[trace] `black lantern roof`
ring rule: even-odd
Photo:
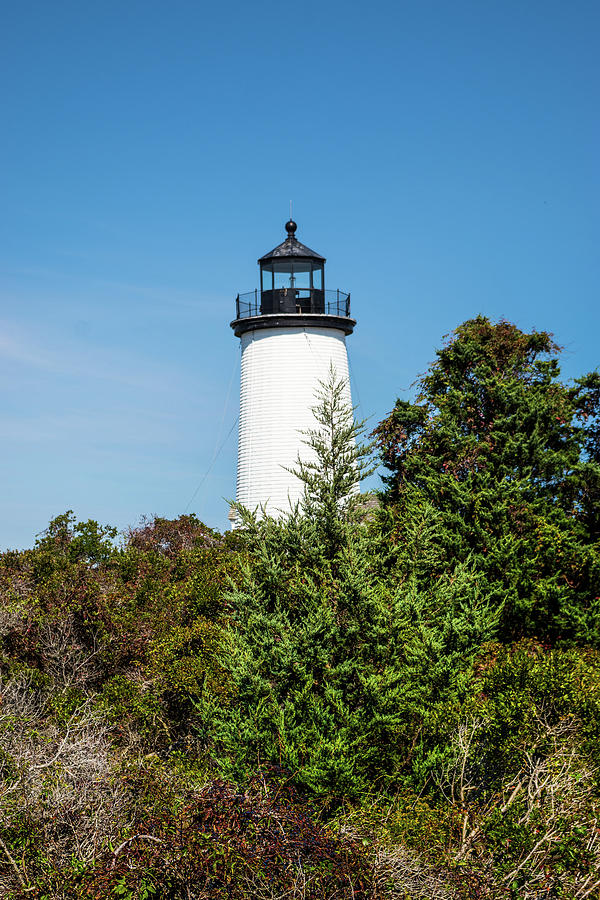
[[[294,221],[290,219],[285,226],[288,236],[285,241],[263,256],[257,261],[261,264],[274,260],[284,258],[299,258],[308,260],[312,260],[324,263],[326,258],[299,242],[295,236],[297,225]]]

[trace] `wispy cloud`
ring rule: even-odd
[[[63,443],[72,447],[83,444],[98,451],[115,450],[121,455],[124,447],[144,446],[163,447],[175,444],[181,439],[182,424],[178,415],[162,410],[140,407],[126,409],[72,410],[65,412],[29,412],[14,414],[3,414],[0,418],[0,442],[27,445],[46,445],[50,443]]]
[[[54,295],[59,292],[61,303],[70,306],[74,301],[81,305],[81,288],[89,296],[103,295],[108,306],[125,298],[130,302],[143,301],[148,312],[148,303],[152,304],[150,311],[168,316],[174,307],[188,310],[204,317],[222,317],[225,301],[223,296],[212,293],[177,289],[170,285],[161,286],[154,283],[134,282],[92,277],[88,272],[83,279],[79,272],[38,266],[11,267],[2,269],[2,274],[10,280],[18,279],[21,291],[24,283],[35,283],[44,283],[44,293],[49,291]],[[8,300],[3,299],[3,303],[7,304]],[[53,296],[54,303],[58,297]]]
[[[35,329],[26,329],[23,325],[4,320],[0,322],[0,362],[11,363],[51,375],[68,376],[79,379],[91,379],[111,382],[125,386],[164,391],[177,382],[178,374],[174,368],[139,356],[134,357],[130,350],[122,351],[94,346],[82,339],[78,341],[56,333],[42,337]]]
[[[40,347],[36,348],[30,343],[25,342],[22,338],[13,333],[9,333],[7,323],[0,323],[0,357],[1,359],[14,361],[26,365],[31,365],[36,367],[46,369],[51,368],[51,359],[44,359],[44,354],[40,352]]]

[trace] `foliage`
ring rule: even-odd
[[[400,402],[375,433],[389,473],[379,507],[355,489],[366,462],[357,425],[333,374],[321,390],[304,458],[295,470],[306,486],[303,502],[283,521],[239,510],[244,527],[223,537],[192,516],[146,519],[120,539],[114,528],[64,514],[53,520],[31,550],[0,554],[0,893],[8,900],[266,898],[438,900],[587,900],[600,892],[600,655],[599,642],[600,376],[593,372],[568,386],[561,382],[553,338],[480,317],[460,325],[422,381],[415,403]]]
[[[419,383],[420,392],[415,403],[398,400],[392,413],[375,431],[387,469],[385,501],[396,508],[398,517],[410,516],[415,497],[426,499],[440,514],[438,537],[447,564],[472,560],[487,598],[502,610],[501,632],[506,640],[534,634],[545,640],[573,640],[596,644],[600,632],[598,526],[598,419],[600,396],[598,374],[589,375],[570,388],[560,381],[556,345],[548,332],[525,333],[506,321],[495,324],[480,316],[461,325],[437,354],[437,360]]]
[[[159,753],[175,762],[182,748],[186,749],[189,767],[206,771],[202,748],[194,730],[195,700],[212,693],[226,703],[227,689],[222,660],[227,644],[224,628],[228,613],[222,594],[225,581],[236,575],[236,556],[221,538],[190,516],[170,523],[159,519],[131,531],[123,547],[115,544],[116,531],[93,522],[77,523],[70,511],[53,520],[31,551],[5,553],[0,560],[1,699],[0,750],[2,785],[0,795],[0,849],[7,867],[5,887],[18,883],[29,892],[68,869],[73,860],[84,866],[125,826],[129,801],[118,783],[120,769],[129,756]]]
[[[315,525],[317,542],[324,545],[327,556],[333,556],[338,546],[344,543],[343,524],[356,519],[361,507],[359,482],[375,470],[368,460],[372,446],[361,443],[365,423],[356,421],[345,397],[347,389],[346,382],[338,377],[332,364],[327,379],[319,383],[312,412],[316,426],[302,433],[306,449],[298,455],[295,468],[291,470],[304,484],[302,511]]]
[[[233,650],[229,672],[236,700],[229,706],[208,709],[224,772],[240,778],[246,770],[254,771],[264,759],[290,769],[297,780],[335,805],[343,797],[358,798],[376,785],[387,790],[399,785],[420,749],[415,747],[425,724],[448,699],[466,694],[473,655],[481,644],[494,636],[499,615],[480,594],[476,576],[464,565],[426,580],[416,577],[426,557],[436,559],[435,514],[425,506],[407,529],[402,560],[390,564],[377,524],[358,521],[359,508],[349,508],[354,474],[361,467],[361,453],[355,443],[356,430],[346,424],[352,412],[341,404],[337,383],[332,379],[323,391],[317,418],[324,430],[310,439],[315,463],[298,471],[308,484],[305,505],[282,523],[268,517],[257,518],[244,511],[247,560],[238,587],[231,593]],[[334,442],[341,460],[339,480],[328,478],[320,492],[314,483],[321,459],[326,473]]]
[[[180,897],[193,896],[235,899],[264,896],[283,897],[289,894],[312,900],[326,900],[330,898],[365,900],[369,897],[371,866],[364,849],[348,838],[334,837],[315,821],[313,812],[281,778],[251,783],[243,794],[234,785],[219,781],[210,783],[186,798],[186,803],[174,810],[165,803],[162,795],[145,797],[149,807],[139,825],[144,832],[133,834],[112,851],[101,857],[79,896],[92,898],[110,896],[140,897],[143,890],[152,890],[160,896]]]

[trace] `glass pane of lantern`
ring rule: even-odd
[[[280,264],[275,266],[274,281],[274,285],[275,289],[280,289],[291,286],[291,273],[289,264]]]
[[[306,289],[310,288],[310,265],[294,263],[293,268],[294,287]]]
[[[322,271],[319,267],[319,269],[313,269],[313,288],[321,290],[322,288]]]
[[[262,269],[262,291],[272,290],[273,286],[273,275],[272,271],[266,269]]]

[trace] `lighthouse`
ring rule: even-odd
[[[304,442],[306,430],[315,427],[313,410],[320,385],[327,381],[332,370],[345,387],[345,399],[351,408],[351,399],[346,339],[357,322],[350,316],[350,295],[338,289],[330,290],[325,287],[325,258],[299,241],[296,236],[297,226],[291,218],[285,225],[287,236],[283,242],[259,259],[261,289],[236,296],[236,318],[230,323],[236,337],[241,338],[241,372],[236,501],[253,510],[265,508],[267,515],[284,517],[302,497],[303,484],[290,470],[309,452]],[[233,508],[230,514],[232,527],[236,527],[236,512]]]

